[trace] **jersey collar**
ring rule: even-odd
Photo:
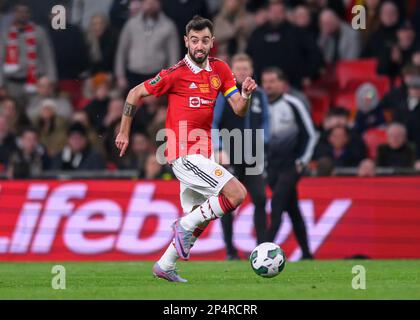
[[[203,69],[199,67],[192,61],[188,55],[187,53],[184,58],[184,61],[191,71],[195,74],[197,74],[203,70],[210,71],[208,72],[212,71],[208,58],[207,61],[207,66]]]

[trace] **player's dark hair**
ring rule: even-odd
[[[197,31],[199,31],[203,30],[207,28],[209,29],[211,34],[213,35],[214,34],[214,30],[213,23],[208,19],[202,17],[198,15],[195,15],[192,20],[190,20],[186,26],[186,33],[187,37],[189,33],[192,30]]]
[[[267,73],[273,73],[277,76],[278,80],[288,81],[287,77],[283,71],[279,68],[274,66],[271,66],[269,67],[264,68],[262,74]]]

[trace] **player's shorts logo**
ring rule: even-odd
[[[197,108],[200,107],[201,103],[200,98],[198,97],[189,97],[189,106],[193,108]]]
[[[214,171],[214,175],[217,177],[219,177],[223,176],[223,170],[219,168],[216,168]]]
[[[210,83],[213,88],[217,90],[218,89],[220,88],[221,84],[221,83],[220,79],[218,75],[212,75],[210,78]]]

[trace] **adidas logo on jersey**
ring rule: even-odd
[[[193,82],[192,82],[189,87],[191,89],[197,89],[197,85]]]

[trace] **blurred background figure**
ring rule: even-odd
[[[221,130],[226,129],[232,132],[239,129],[242,135],[242,145],[238,145],[236,141],[234,146],[231,144],[229,150],[224,150],[225,146],[219,142],[219,137],[213,137],[213,144],[215,149],[225,153],[226,164],[232,172],[244,185],[247,189],[250,195],[255,208],[253,218],[257,244],[264,242],[266,235],[266,213],[265,209],[266,201],[264,171],[264,160],[259,165],[255,160],[256,158],[257,146],[264,147],[265,151],[269,137],[269,119],[268,100],[266,95],[263,90],[258,88],[253,94],[251,98],[249,113],[243,118],[236,116],[229,104],[222,94],[219,94],[216,102],[213,121],[213,129],[217,129]],[[238,89],[241,90],[241,85],[246,78],[253,75],[252,59],[244,53],[233,56],[232,61],[232,70],[237,82]],[[233,214],[231,212],[224,215],[221,220],[228,260],[234,260],[239,259],[237,251],[233,244]],[[252,168],[259,167],[261,173],[251,175],[246,172],[247,168]],[[252,130],[252,137],[244,135],[244,129]],[[264,135],[258,135],[256,129],[264,130]],[[241,153],[235,152],[240,146]],[[253,163],[249,160],[254,158]],[[246,145],[251,148],[245,148]],[[238,159],[242,161],[234,161]]]
[[[25,111],[28,117],[33,121],[39,114],[41,107],[41,103],[46,99],[53,100],[56,107],[56,113],[61,117],[66,119],[70,118],[73,112],[73,107],[68,99],[61,97],[57,96],[54,91],[54,85],[51,81],[47,76],[43,76],[38,79],[37,84],[37,90],[35,94],[30,98]]]
[[[87,43],[90,61],[89,70],[91,75],[95,75],[96,73],[101,72],[112,74],[115,59],[116,47],[118,40],[117,35],[111,27],[110,27],[107,16],[103,14],[96,14],[92,16],[87,34]]]
[[[38,132],[33,128],[28,127],[23,130],[17,142],[17,147],[10,155],[8,163],[7,175],[11,179],[22,179],[35,178],[45,170],[49,169],[50,164],[50,160],[43,146],[39,142]]]
[[[161,5],[159,0],[143,0],[141,13],[137,16],[130,18],[125,25],[120,36],[116,55],[115,70],[119,88],[122,90],[130,89],[144,81],[154,76],[162,69],[173,65],[177,63],[180,55],[179,36],[175,24],[161,11]]]
[[[351,132],[344,126],[337,126],[327,131],[326,140],[321,140],[315,149],[314,158],[315,160],[319,160],[325,158],[332,160],[335,168],[358,167],[361,161],[367,157],[367,150],[365,145],[352,140]]]
[[[378,146],[377,158],[376,163],[378,167],[413,168],[416,158],[415,150],[412,144],[408,143],[407,138],[407,130],[404,125],[397,123],[391,123],[387,129],[387,143]]]
[[[384,113],[382,109],[378,107],[379,103],[379,96],[377,88],[371,83],[367,82],[360,85],[357,89],[355,93],[356,97],[356,105],[357,111],[355,116],[354,127],[359,133],[363,133],[368,129],[373,127],[377,127],[385,123]]]
[[[14,134],[10,130],[9,124],[6,117],[0,113],[0,172],[4,172],[7,166],[10,154],[16,149],[16,138]]]
[[[361,47],[359,35],[356,31],[352,29],[350,25],[341,20],[333,10],[329,9],[324,9],[321,13],[319,19],[319,26],[320,32],[318,42],[322,52],[324,60],[327,64],[335,63],[340,60],[349,60],[359,58]]]
[[[392,1],[383,1],[380,6],[379,11],[379,26],[375,32],[371,33],[367,40],[367,45],[364,50],[362,54],[363,57],[379,57],[387,48],[391,44],[395,43],[396,39],[396,34],[400,20],[400,15],[397,5]]]
[[[80,27],[84,30],[88,30],[92,17],[97,14],[108,15],[112,4],[112,0],[102,0],[98,1],[92,0],[72,0],[71,15],[71,20],[72,24],[78,25]]]
[[[268,230],[266,241],[274,242],[280,226],[283,212],[286,210],[292,221],[293,229],[301,249],[303,259],[312,259],[307,237],[306,227],[298,203],[297,185],[301,175],[311,159],[317,138],[310,115],[302,102],[297,98],[286,93],[287,84],[283,72],[277,68],[273,67],[264,70],[262,77],[262,85],[268,96],[270,117],[270,135],[267,158],[268,164],[267,173],[268,183],[273,193],[271,208],[271,224]]]
[[[105,170],[105,162],[103,158],[92,146],[89,141],[86,128],[80,123],[75,122],[70,126],[67,132],[67,143],[61,152],[52,160],[52,169],[57,170]]]
[[[404,21],[398,28],[396,32],[396,38],[395,42],[386,47],[380,54],[378,63],[377,72],[380,74],[384,74],[390,77],[392,81],[398,76],[400,75],[402,67],[408,63],[409,63],[417,45],[416,40],[416,34],[410,21]]]
[[[268,22],[254,30],[249,39],[246,52],[252,57],[257,81],[261,80],[261,74],[264,68],[272,66],[280,67],[286,75],[291,85],[297,88],[301,88],[319,75],[322,64],[322,57],[315,41],[308,35],[286,21],[286,8],[284,4],[279,1],[271,1],[267,10]]]
[[[246,11],[245,4],[240,0],[225,0],[223,3],[220,13],[215,17],[214,22],[215,27],[214,31],[217,43],[217,55],[220,57],[227,57],[232,56],[237,53],[244,52],[246,48],[248,38],[255,27],[255,23],[252,15]]]
[[[39,140],[42,145],[44,145],[49,156],[52,157],[61,151],[64,146],[66,142],[66,133],[68,124],[67,120],[59,116],[57,112],[57,105],[54,100],[50,99],[45,99],[40,103],[39,112],[34,119],[33,123],[35,128],[39,134]]]
[[[199,15],[205,18],[211,19],[212,17],[208,3],[213,3],[216,1],[212,0],[208,1],[204,0],[160,0],[162,7],[163,12],[175,23],[178,36],[178,40],[180,48],[180,53],[179,59],[186,53],[185,43],[183,37],[185,34],[185,28],[187,24],[194,15]],[[219,2],[223,2],[223,0]]]
[[[35,24],[30,20],[31,14],[28,6],[18,0],[14,5],[13,20],[7,29],[1,30],[0,51],[0,86],[5,86],[8,94],[17,99],[19,107],[23,108],[31,94],[35,93],[37,80],[41,75],[47,75],[54,83],[57,80],[54,55],[49,38],[43,28]]]

